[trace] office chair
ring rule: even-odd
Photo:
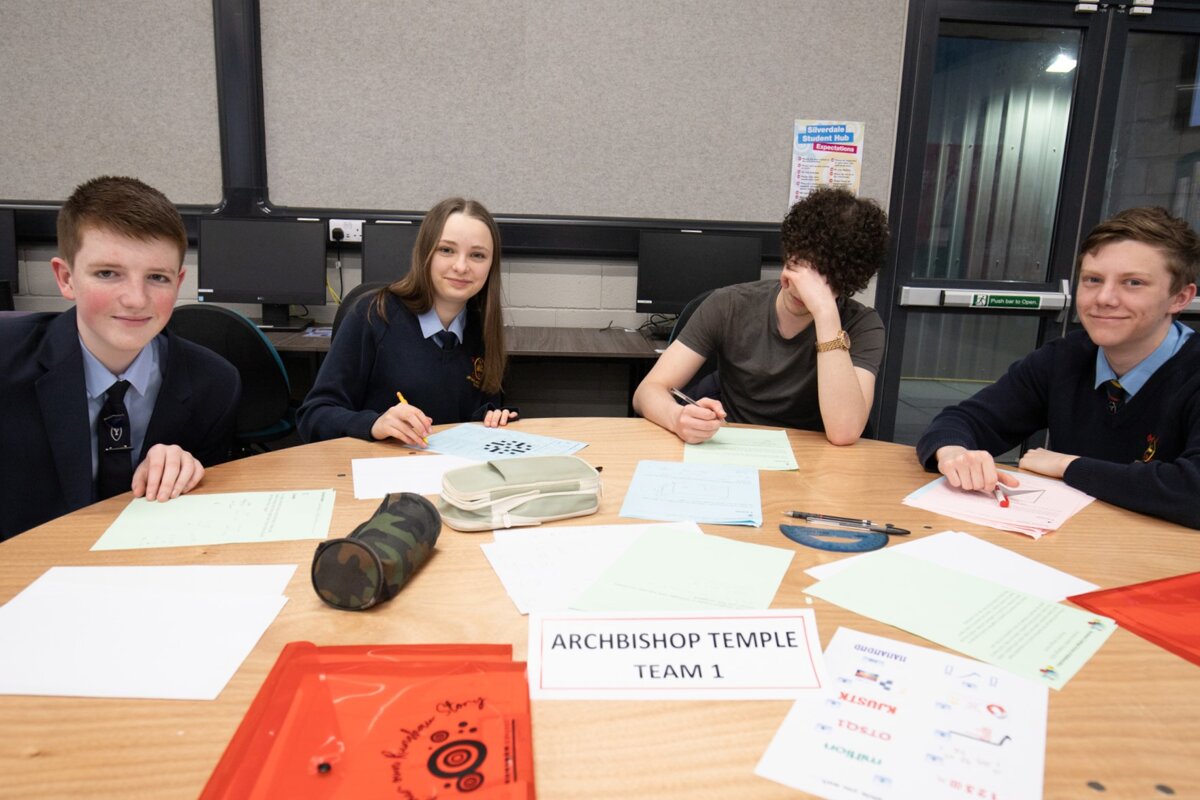
[[[339,327],[346,313],[363,297],[389,284],[385,282],[365,282],[358,285],[346,293],[336,311],[331,330],[331,340],[337,333]]]
[[[699,399],[705,397],[720,399],[720,391],[719,378],[717,372],[717,360],[715,355],[709,357],[693,377],[691,382],[681,390],[694,399]],[[668,339],[668,346],[674,342],[695,310],[710,295],[713,290],[708,290],[695,297],[686,304],[677,317]]]
[[[257,326],[241,313],[219,306],[205,303],[180,306],[175,309],[168,325],[172,333],[208,348],[225,358],[239,371],[242,384],[242,393],[235,425],[235,456],[267,451],[266,443],[281,439],[295,430],[295,410],[291,402],[291,392],[287,373],[275,347]]]

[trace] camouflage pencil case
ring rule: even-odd
[[[492,461],[447,471],[443,476],[443,486],[438,508],[446,524],[462,532],[535,525],[545,522],[596,513],[603,492],[599,472],[577,456],[531,456]]]
[[[442,527],[441,517],[432,503],[418,494],[404,492],[388,494],[373,515],[346,537],[321,542],[315,551],[311,571],[311,579],[315,591],[328,605],[345,610],[364,610],[392,598],[431,555]]]

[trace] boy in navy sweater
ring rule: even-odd
[[[1020,468],[1057,478],[1097,498],[1142,513],[1200,529],[1200,338],[1174,318],[1194,299],[1200,260],[1200,239],[1190,227],[1161,208],[1133,208],[1097,225],[1083,244],[1078,262],[1077,310],[1084,329],[1048,343],[1011,366],[1003,377],[971,398],[938,414],[917,444],[917,456],[927,469],[941,472],[955,488],[991,492],[998,486],[1017,486],[1020,480],[996,469],[993,457],[1046,427],[1052,449],[1030,449],[1019,461]]]

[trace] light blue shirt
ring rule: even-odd
[[[145,347],[121,375],[115,376],[88,350],[81,340],[91,436],[92,477],[95,481],[98,467],[98,446],[96,430],[97,420],[108,390],[116,380],[127,380],[131,384],[123,400],[130,419],[130,439],[135,469],[140,455],[147,429],[163,379],[161,365],[165,362],[167,346],[166,336],[160,334]]]
[[[448,330],[456,336],[460,345],[465,339],[464,334],[465,330],[466,310],[465,306],[451,322],[449,326],[443,327],[435,309],[431,308],[417,317],[424,337],[428,339],[443,330]]]
[[[1148,356],[1122,376],[1117,376],[1107,360],[1103,348],[1099,348],[1096,359],[1096,389],[1109,380],[1118,379],[1128,398],[1134,396],[1160,367],[1176,354],[1194,331],[1175,320],[1160,345]]]

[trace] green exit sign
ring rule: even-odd
[[[1041,297],[1037,295],[1003,294],[975,293],[972,298],[971,307],[986,308],[1000,308],[1039,309],[1041,305]]]

